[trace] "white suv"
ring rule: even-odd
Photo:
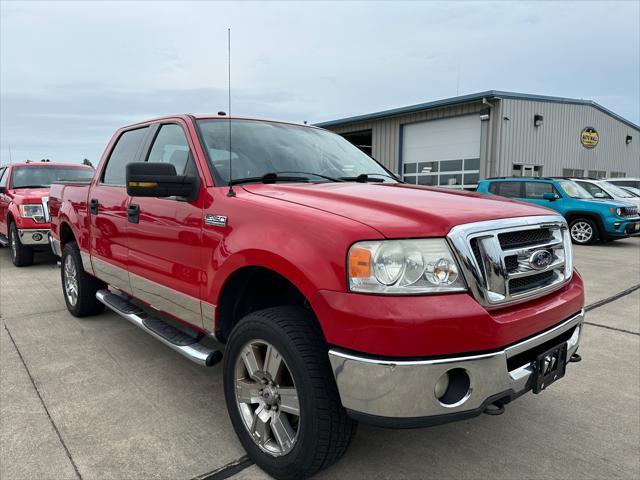
[[[608,181],[604,180],[598,180],[579,178],[571,179],[587,190],[594,198],[605,199],[613,199],[634,205],[640,210],[640,198],[637,197]]]

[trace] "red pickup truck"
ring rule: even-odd
[[[50,229],[47,205],[50,184],[55,181],[66,180],[90,180],[93,176],[93,169],[87,166],[75,164],[49,163],[50,162],[36,163],[31,162],[11,164],[0,168],[0,246],[10,246],[11,259],[15,266],[27,266],[33,264],[34,252],[43,249],[48,250]]]
[[[62,256],[61,281],[68,309],[75,317],[98,313],[105,305],[181,354],[206,367],[222,360],[227,410],[240,441],[256,464],[277,478],[302,478],[332,464],[345,453],[358,421],[397,428],[433,425],[475,416],[488,409],[501,411],[504,404],[529,391],[538,393],[563,376],[568,362],[576,361],[583,314],[583,282],[572,266],[572,248],[566,221],[555,212],[536,206],[479,194],[405,184],[339,135],[314,127],[254,119],[183,115],[152,120],[119,129],[108,145],[90,185],[52,185],[49,203],[54,247]]]

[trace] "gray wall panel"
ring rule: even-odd
[[[640,132],[593,107],[585,105],[505,99],[501,101],[503,110],[502,115],[510,118],[502,121],[498,155],[502,160],[499,166],[498,175],[511,175],[513,163],[544,165],[543,174],[548,176],[561,175],[563,167],[587,170],[623,171],[629,176],[640,176]],[[584,148],[580,141],[580,132],[587,126],[595,127],[600,137],[598,145],[592,149]],[[545,122],[539,127],[533,127],[534,114],[542,114]],[[627,145],[624,138],[630,134],[633,138],[632,144]]]

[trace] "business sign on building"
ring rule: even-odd
[[[597,131],[592,127],[585,127],[581,132],[580,137],[581,143],[585,148],[590,149],[595,148],[599,141],[599,135]]]

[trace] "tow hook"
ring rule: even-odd
[[[576,353],[575,353],[570,357],[569,362],[572,363],[577,363],[581,361],[582,359],[580,355]]]
[[[486,407],[483,413],[494,416],[500,415],[504,413],[505,409],[504,404],[500,401],[495,401]]]

